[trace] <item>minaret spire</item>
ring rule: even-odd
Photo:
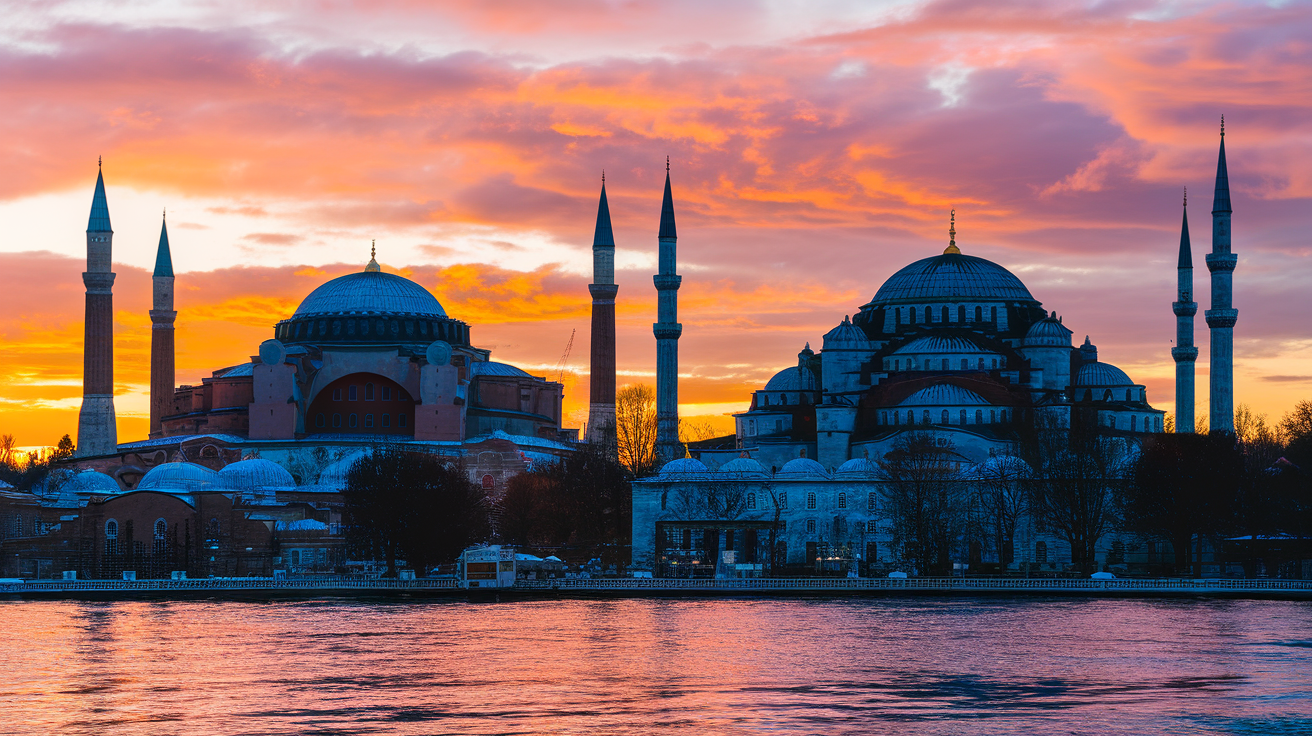
[[[1176,433],[1193,433],[1195,424],[1195,366],[1198,350],[1194,345],[1194,319],[1198,304],[1192,300],[1193,282],[1193,270],[1187,211],[1187,188],[1183,200],[1183,215],[1179,248],[1177,298],[1172,307],[1177,319],[1176,347],[1171,350],[1172,357],[1176,364],[1175,429]]]
[[[381,270],[380,266],[376,260],[376,240],[371,240],[371,257],[365,268],[365,272],[380,272]]]
[[[659,249],[658,260],[659,270],[653,281],[658,292],[658,321],[652,326],[657,343],[657,428],[656,449],[658,461],[663,463],[682,457],[678,435],[678,342],[683,327],[677,321],[677,292],[681,284],[681,277],[676,272],[676,254],[677,236],[668,158],[658,237]]]
[[[98,159],[98,174],[86,233],[87,251],[87,270],[82,274],[86,292],[84,332],[84,393],[79,418],[76,454],[80,457],[113,454],[117,448],[116,415],[113,398],[113,304],[112,287],[115,277],[112,267],[112,230],[104,185],[102,160]]]
[[[1231,251],[1231,218],[1232,214],[1225,149],[1224,117],[1222,117],[1220,142],[1213,209],[1212,250],[1205,258],[1211,277],[1211,308],[1205,312],[1205,318],[1210,330],[1210,362],[1209,366],[1210,398],[1210,431],[1233,433],[1233,328],[1237,320],[1238,311],[1232,307],[1232,277],[1238,258]]]
[[[608,454],[614,455],[617,447],[616,440],[615,397],[616,390],[615,323],[615,299],[618,289],[614,282],[614,253],[615,245],[605,185],[605,176],[603,172],[593,244],[594,278],[588,288],[592,298],[592,315],[590,359],[590,396],[587,441],[603,446]]]
[[[163,219],[152,280],[153,290],[152,308],[149,314],[152,324],[150,413],[149,436],[155,438],[163,436],[162,417],[174,414],[172,401],[175,377],[175,339],[174,324],[177,314],[174,310],[174,276],[166,220]]]

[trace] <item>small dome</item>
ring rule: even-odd
[[[92,470],[85,470],[80,472],[67,474],[58,485],[57,490],[63,494],[71,493],[76,494],[112,494],[121,493],[122,489],[116,480],[107,474]]]
[[[1072,331],[1066,328],[1057,320],[1049,317],[1035,323],[1028,331],[1021,345],[1028,347],[1071,347],[1071,341]]]
[[[766,469],[757,461],[749,457],[740,457],[727,462],[719,468],[719,473],[739,478],[764,478],[768,476]]]
[[[917,261],[899,270],[882,285],[868,306],[879,306],[896,303],[949,301],[958,302],[1035,301],[1023,283],[1013,274],[1001,266],[985,259],[957,253],[946,253]]]
[[[319,485],[342,490],[346,488],[347,475],[356,461],[368,455],[368,451],[362,450],[348,455],[325,467],[320,473],[318,480]]]
[[[995,353],[995,351],[984,348],[969,339],[962,337],[925,336],[915,339],[894,351],[894,354],[928,354]]]
[[[927,406],[989,405],[989,402],[974,392],[951,384],[936,384],[917,391],[899,403],[898,406]]]
[[[777,479],[808,479],[815,478],[828,479],[829,475],[821,464],[811,458],[796,458],[784,464],[776,474]]]
[[[471,364],[470,369],[470,373],[471,377],[478,376],[499,376],[522,377],[532,377],[530,374],[514,366],[508,364],[490,361],[479,361]]]
[[[764,390],[769,391],[815,391],[819,390],[818,382],[813,372],[809,369],[798,367],[791,367],[779,372],[768,381]]]
[[[823,336],[823,344],[825,348],[864,347],[869,344],[869,340],[864,331],[851,322],[849,317],[845,316],[844,321]]]
[[[252,458],[227,465],[218,472],[219,485],[225,488],[250,493],[265,489],[294,487],[296,484],[291,474],[281,466],[266,459]]]
[[[875,477],[879,474],[879,466],[874,462],[866,458],[854,458],[844,463],[837,469],[836,477],[840,479],[858,480]]]
[[[1133,382],[1124,371],[1111,364],[1099,362],[1085,363],[1080,367],[1074,385],[1084,387],[1125,387],[1134,386]]]
[[[681,458],[672,461],[663,466],[659,473],[659,478],[663,480],[674,480],[705,479],[710,471],[705,464],[694,458]]]
[[[313,290],[299,305],[291,319],[322,315],[345,314],[392,314],[442,318],[447,316],[437,299],[421,285],[398,275],[376,271],[364,271],[345,275],[329,281]]]
[[[137,485],[136,490],[151,490],[168,492],[206,490],[213,486],[218,478],[217,472],[196,464],[184,462],[171,462],[161,464],[148,471]]]

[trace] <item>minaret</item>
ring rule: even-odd
[[[1190,239],[1187,214],[1187,189],[1184,200],[1184,211],[1179,248],[1177,300],[1173,304],[1173,311],[1177,318],[1176,347],[1172,348],[1171,354],[1176,364],[1175,429],[1176,433],[1193,433],[1195,424],[1195,366],[1198,350],[1194,345],[1194,319],[1198,304],[1192,300],[1193,286],[1193,271]]]
[[[658,463],[668,462],[681,456],[678,435],[678,342],[683,327],[677,321],[677,294],[682,278],[676,274],[676,248],[677,238],[669,172],[669,162],[667,156],[667,171],[658,237],[659,247],[658,274],[653,277],[658,294],[658,322],[652,326],[657,343],[657,376],[656,399],[657,423],[656,452]]]
[[[1232,275],[1238,259],[1231,251],[1231,207],[1224,142],[1224,118],[1222,117],[1220,146],[1213,207],[1212,252],[1206,255],[1206,263],[1211,274],[1211,309],[1205,311],[1205,318],[1210,330],[1210,432],[1233,433],[1233,328],[1237,320],[1238,311],[1232,308]]]
[[[601,191],[594,235],[593,250],[594,278],[588,288],[592,298],[592,308],[590,374],[590,401],[587,434],[587,441],[607,447],[609,452],[613,452],[616,445],[615,397],[616,393],[615,314],[615,299],[618,287],[614,282],[614,241],[603,173]]]
[[[86,290],[84,336],[84,394],[80,413],[76,454],[80,457],[110,454],[117,450],[116,417],[113,396],[113,310],[112,286],[116,275],[112,271],[112,231],[103,180],[103,171],[98,174],[87,230],[87,271],[82,274]]]
[[[174,323],[177,314],[174,310],[174,278],[166,222],[162,225],[153,277],[153,305],[149,314],[152,322],[150,415],[149,436],[155,438],[163,436],[161,420],[170,410],[175,378],[175,356]]]

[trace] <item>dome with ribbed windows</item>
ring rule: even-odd
[[[768,476],[766,469],[757,461],[749,457],[738,457],[724,464],[717,471],[723,475],[734,478],[764,478]]]
[[[292,475],[280,465],[269,460],[258,458],[251,458],[227,465],[218,472],[219,483],[223,488],[250,493],[256,493],[276,488],[290,488],[296,485]]]
[[[767,383],[765,387],[765,391],[816,391],[820,389],[814,372],[806,368],[794,366],[783,370],[774,375]]]
[[[810,458],[796,458],[784,464],[775,476],[781,479],[826,479],[830,476],[820,463]]]
[[[212,488],[219,475],[216,472],[200,465],[184,462],[167,462],[151,468],[142,478],[135,489],[140,490],[151,490],[167,492],[186,492]]]
[[[1082,365],[1079,369],[1075,383],[1076,386],[1087,387],[1129,387],[1135,385],[1125,372],[1112,364],[1100,362],[1093,362]]]
[[[664,480],[696,480],[707,479],[709,472],[707,466],[698,460],[690,457],[674,460],[664,465],[659,472],[659,479]]]
[[[911,303],[1016,301],[1037,303],[1023,283],[1007,269],[984,258],[950,252],[917,261],[899,270],[882,285],[868,306],[879,306]]]
[[[1071,341],[1072,331],[1064,327],[1062,323],[1052,317],[1048,317],[1033,324],[1023,339],[1022,345],[1026,347],[1071,347]]]
[[[840,479],[858,480],[876,477],[880,472],[878,464],[864,457],[849,460],[842,464],[836,471],[836,477]]]
[[[398,275],[376,271],[365,271],[345,275],[329,281],[312,291],[301,303],[293,315],[293,319],[306,317],[330,315],[410,315],[422,317],[447,317],[445,311],[436,298],[421,285]]]

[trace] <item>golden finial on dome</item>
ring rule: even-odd
[[[379,272],[382,270],[376,260],[376,241],[371,240],[371,258],[365,269],[365,272]]]
[[[950,237],[950,245],[944,250],[944,254],[960,254],[961,252],[955,243],[955,208],[951,212],[951,217],[949,233]]]

